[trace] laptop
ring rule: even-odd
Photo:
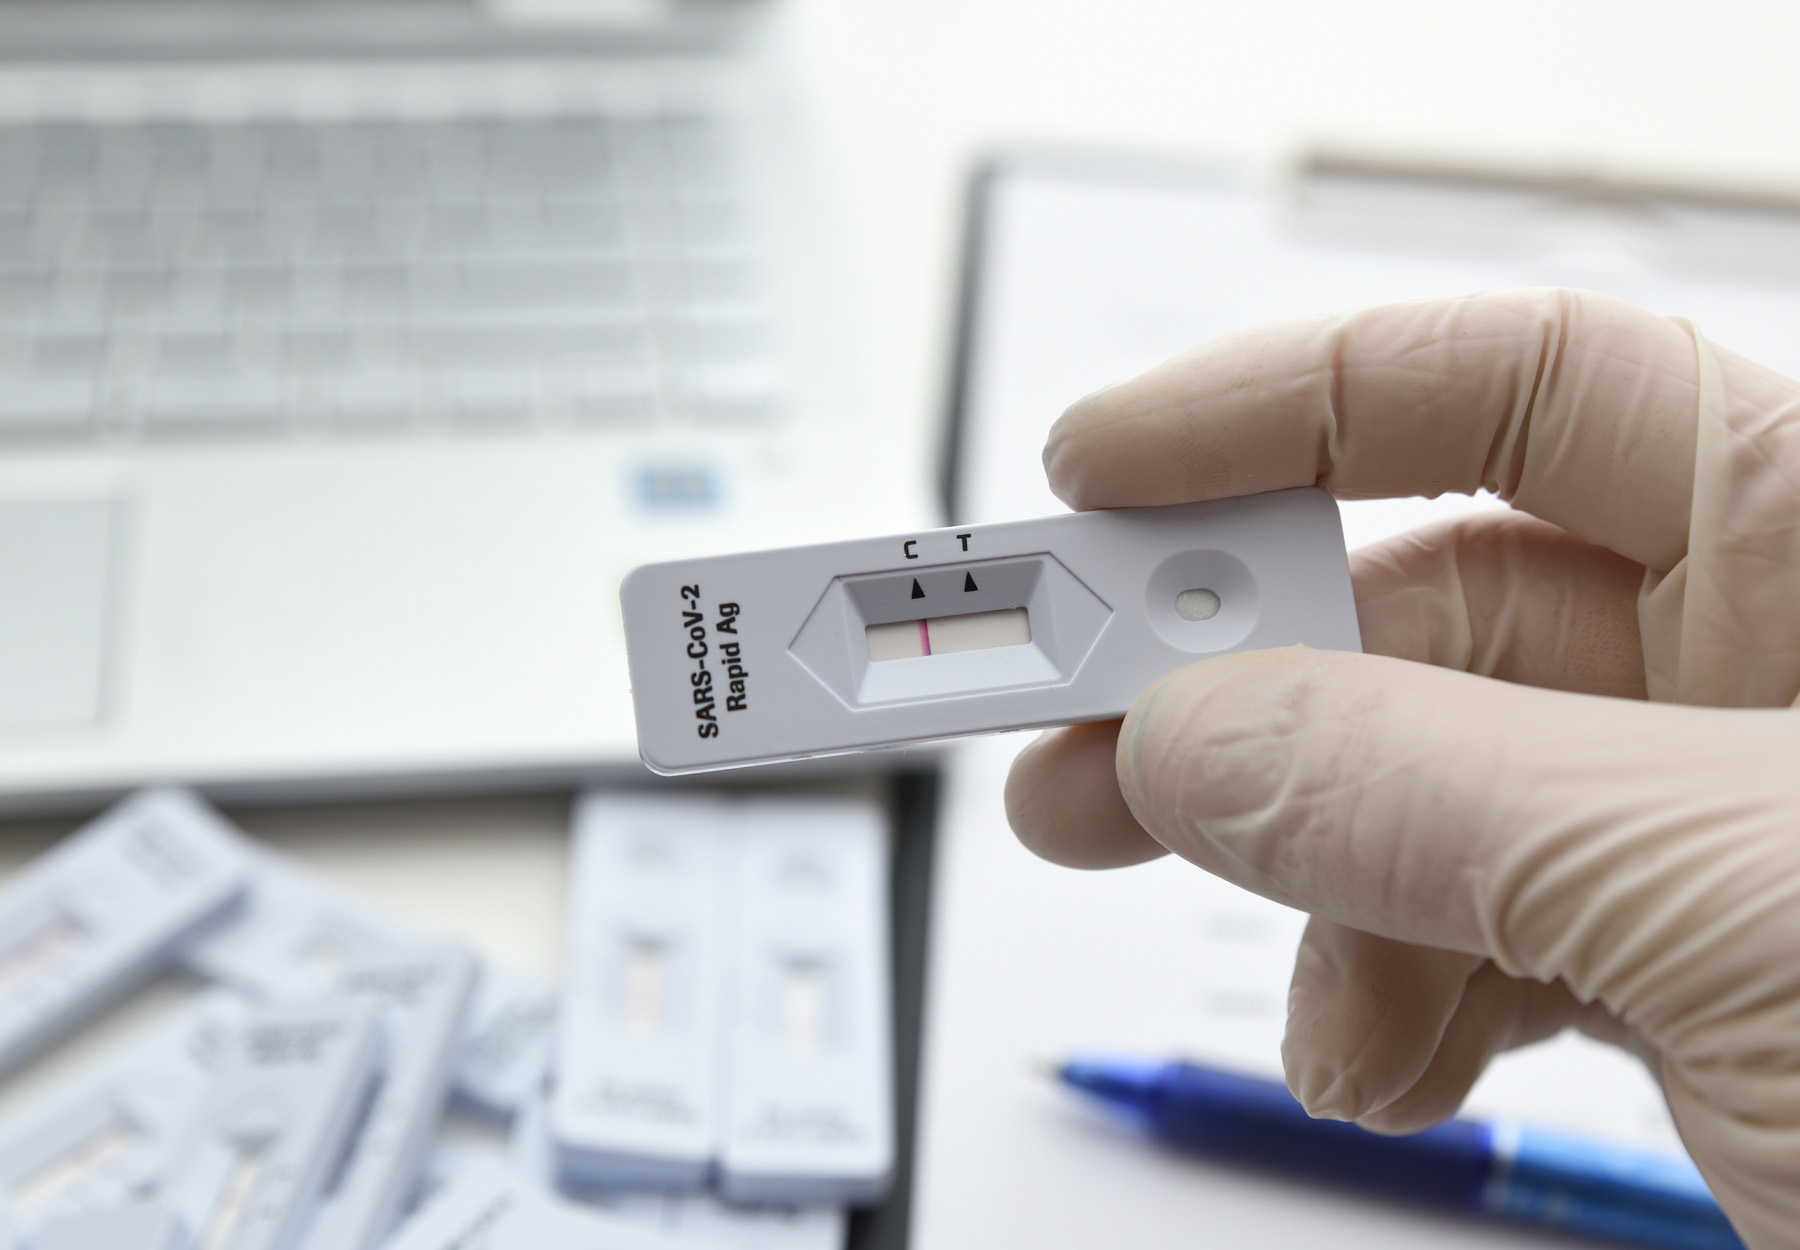
[[[641,561],[932,523],[930,432],[861,390],[853,304],[835,257],[828,182],[810,140],[804,79],[785,51],[779,6],[646,0],[116,0],[112,3],[0,1],[0,806],[88,803],[150,781],[185,780],[225,796],[272,797],[564,781],[637,768],[616,587]]]

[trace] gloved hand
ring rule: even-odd
[[[1223,338],[1073,405],[1052,430],[1044,457],[1052,487],[1074,508],[1164,504],[1318,483],[1344,499],[1494,490],[1514,508],[1425,529],[1355,553],[1351,561],[1366,656],[1293,649],[1215,658],[1179,670],[1143,694],[1123,722],[1051,731],[1019,756],[1007,788],[1008,816],[1026,844],[1057,862],[1093,867],[1137,862],[1171,850],[1207,870],[1313,916],[1296,958],[1283,1056],[1291,1089],[1310,1112],[1387,1132],[1415,1131],[1453,1113],[1491,1056],[1572,1026],[1634,1049],[1653,1067],[1689,1150],[1748,1244],[1759,1249],[1800,1246],[1800,718],[1790,708],[1800,691],[1800,385],[1707,342],[1690,326],[1596,294],[1529,290],[1414,303],[1266,325]]]

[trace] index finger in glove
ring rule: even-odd
[[[1256,893],[1369,934],[1492,958],[1508,975],[1565,981],[1582,1001],[1601,1000],[1667,1045],[1707,1023],[1691,1004],[1719,999],[1721,984],[1759,982],[1762,953],[1800,940],[1800,843],[1770,836],[1767,813],[1800,810],[1800,787],[1790,763],[1800,744],[1800,723],[1789,712],[1692,709],[1528,688],[1388,658],[1296,649],[1239,654],[1192,665],[1166,678],[1137,702],[1121,729],[1117,761],[1120,789],[1137,822],[1177,854]],[[1687,934],[1681,960],[1658,967],[1654,952],[1672,934]],[[1771,998],[1800,1007],[1800,971]],[[1654,1000],[1685,1004],[1663,1019]]]
[[[1489,489],[1516,506],[1651,568],[1669,570],[1686,551],[1695,455],[1699,373],[1696,337],[1685,325],[1608,296],[1564,290],[1524,290],[1388,305],[1350,313],[1276,321],[1226,336],[1074,404],[1052,428],[1043,456],[1051,486],[1064,501],[1080,509],[1175,503],[1317,484],[1344,498],[1397,497]]]

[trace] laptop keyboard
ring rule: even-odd
[[[742,423],[766,420],[778,402],[765,274],[727,124],[704,114],[393,120],[0,124],[0,440],[75,440],[569,427],[630,429],[673,422]]]

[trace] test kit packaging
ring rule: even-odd
[[[347,970],[336,988],[343,999],[368,1003],[380,1010],[385,1056],[379,1087],[336,1183],[310,1226],[304,1243],[315,1250],[374,1250],[394,1226],[402,1205],[419,1176],[430,1139],[446,1101],[451,1070],[459,1052],[464,1018],[476,975],[474,958],[458,947],[443,944],[408,957],[367,962]]]
[[[724,1121],[720,1152],[720,1193],[735,1201],[860,1205],[878,1200],[888,1188],[894,1153],[885,816],[878,804],[851,800],[791,799],[746,802],[732,836],[731,928],[725,958],[730,1002],[724,1061]]]
[[[1302,488],[1246,497],[1163,507],[1103,511],[641,566],[624,579],[621,595],[640,753],[653,771],[676,774],[879,748],[957,736],[1116,718],[1156,679],[1186,664],[1226,652],[1293,645],[1359,651],[1360,638],[1337,503],[1323,490]]]
[[[561,1181],[575,1187],[694,1190],[708,1179],[718,1136],[717,1029],[725,803],[709,796],[640,796],[598,793],[584,796],[577,805],[565,952],[565,989],[558,1022],[550,1126]]]
[[[245,853],[233,830],[203,802],[183,790],[144,791],[120,803],[29,865],[0,892],[0,1074],[6,1071],[170,962],[183,943],[225,914],[241,895],[247,872]]]
[[[215,926],[185,948],[181,959],[194,972],[258,999],[319,994],[330,990],[347,967],[414,957],[434,946],[429,938],[344,892],[325,879],[285,857],[259,848],[253,850],[247,895],[226,924]],[[555,1010],[555,991],[535,980],[483,964],[452,1079],[463,1104],[491,1118],[505,1119],[540,1088],[548,1069],[551,1028]]]
[[[163,1199],[199,1246],[212,1250],[292,1250],[350,1140],[381,1061],[378,1010],[366,1002],[342,999],[258,1010],[228,1037],[223,1061],[186,1129]]]

